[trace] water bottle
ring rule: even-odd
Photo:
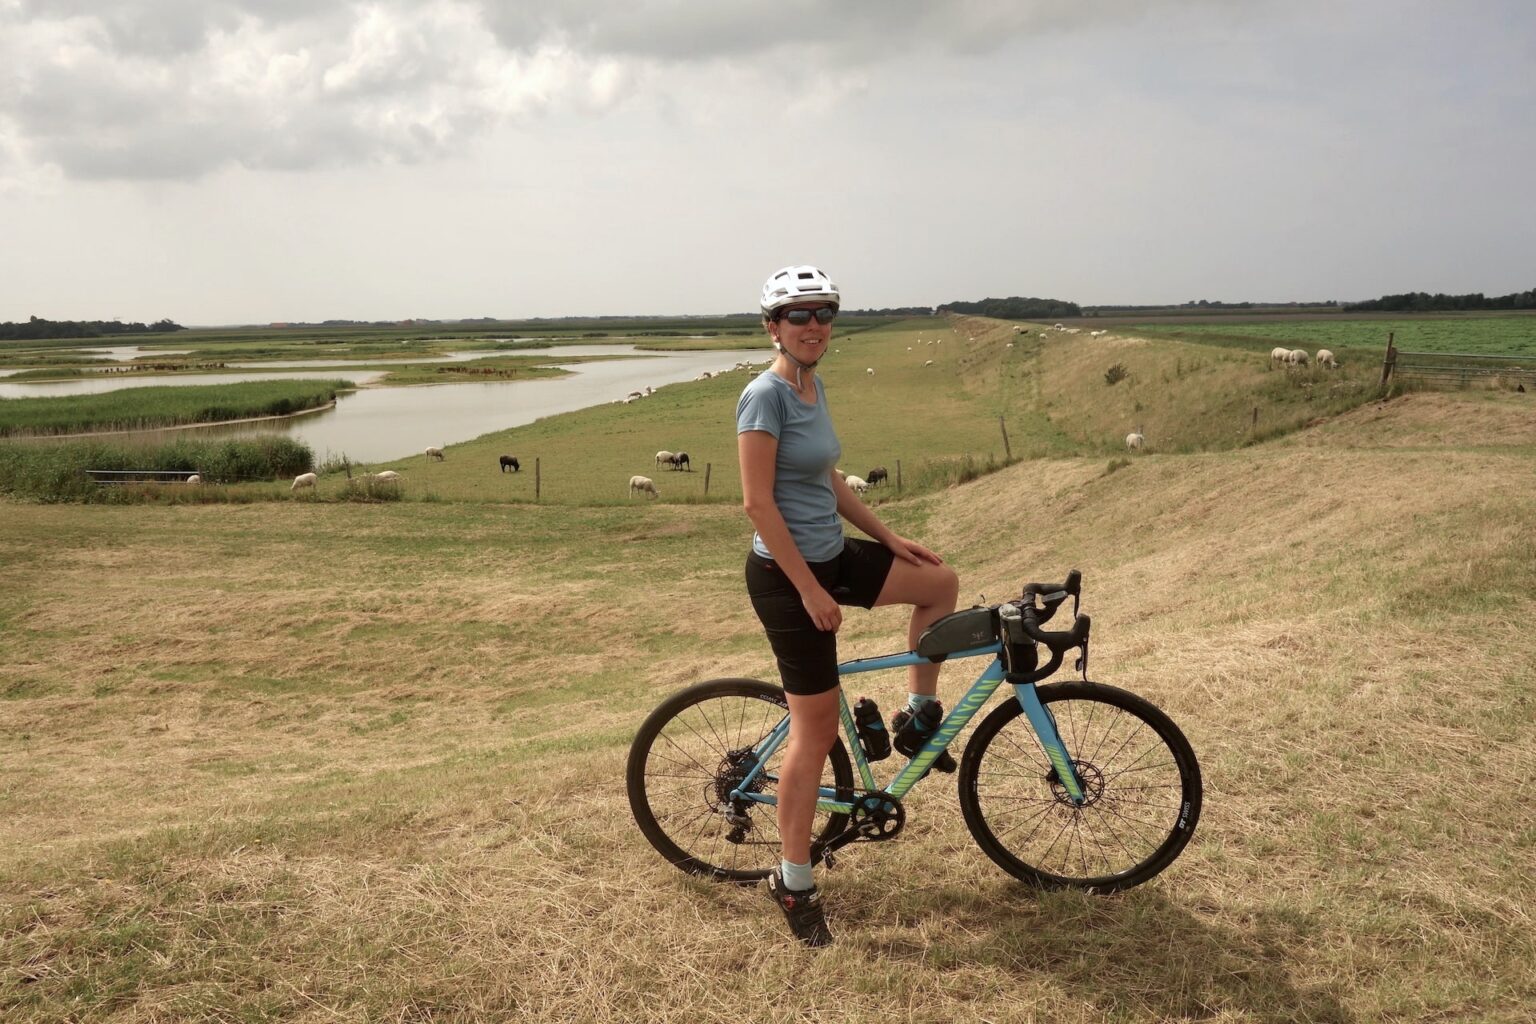
[[[890,737],[887,731],[880,712],[874,701],[866,697],[861,697],[855,704],[853,710],[856,730],[867,760],[874,762],[887,758],[891,751]]]

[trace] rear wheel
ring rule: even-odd
[[[1037,691],[1082,779],[1087,799],[1080,807],[1072,802],[1017,700],[994,709],[977,729],[966,747],[959,774],[960,801],[968,828],[984,852],[1002,868],[1019,879],[1047,888],[1069,887],[1104,893],[1126,889],[1150,879],[1175,859],[1189,841],[1199,817],[1203,790],[1197,760],[1185,737],[1165,714],[1141,696],[1090,681],[1041,685]]]
[[[788,713],[782,688],[754,679],[721,679],[696,684],[668,698],[646,718],[631,745],[625,778],[632,812],[644,836],[665,858],[685,871],[718,879],[755,882],[779,864],[781,843],[775,807],[749,800],[734,807],[728,797],[755,765],[754,749]],[[820,784],[852,794],[854,774],[843,741],[838,738],[831,751]],[[773,793],[787,742],[780,745],[750,785],[752,792]],[[812,825],[812,841],[842,832],[848,815],[818,811]]]

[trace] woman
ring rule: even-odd
[[[782,862],[767,883],[796,937],[815,947],[832,941],[810,870],[810,837],[823,765],[838,733],[840,703],[836,633],[842,621],[841,603],[869,607],[896,604],[913,605],[908,635],[910,647],[929,624],[954,610],[958,591],[957,575],[933,551],[888,529],[834,471],[841,453],[816,368],[826,352],[840,303],[838,287],[816,266],[791,266],[774,273],[763,286],[761,304],[764,325],[777,353],[773,365],[746,386],[737,409],[738,442],[745,510],[756,531],[746,569],[748,592],[774,651],[790,708],[790,735],[777,789]],[[897,714],[892,733],[922,731],[916,711],[935,700],[939,665],[925,664],[908,670],[909,709]],[[872,538],[873,542],[843,537],[843,518]]]

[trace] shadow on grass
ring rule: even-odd
[[[1040,893],[1007,885],[911,890],[899,898],[898,915],[906,923],[895,931],[847,932],[847,939],[865,946],[871,954],[943,969],[980,966],[1009,973],[1017,980],[1056,987],[1089,1003],[1110,1018],[1198,1019],[1229,1014],[1249,1021],[1346,1023],[1354,1019],[1342,1002],[1338,986],[1299,984],[1294,977],[1305,970],[1306,951],[1320,941],[1322,927],[1306,914],[1265,907],[1240,916],[1241,927],[1200,916],[1151,888],[1105,898],[1075,893]]]

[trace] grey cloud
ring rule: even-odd
[[[332,0],[153,0],[105,5],[93,0],[23,0],[0,10],[0,67],[9,67],[9,83],[0,93],[0,118],[11,119],[32,153],[75,177],[194,179],[224,164],[292,168],[381,160],[417,161],[462,144],[501,120],[560,103],[587,115],[626,97],[611,89],[595,101],[592,77],[605,64],[609,79],[649,66],[702,64],[723,58],[780,57],[809,48],[829,67],[845,72],[915,54],[992,48],[1027,33],[1058,32],[1097,21],[1138,17],[1151,10],[1209,6],[1217,0],[1102,0],[1096,4],[962,0],[939,6],[917,0],[847,0],[834,4],[797,0],[766,5],[697,0],[584,0],[534,5],[519,0],[443,0],[428,5],[397,0],[363,5]]]
[[[1098,0],[1092,4],[1055,0],[956,0],[938,5],[928,0],[781,0],[772,4],[723,3],[706,0],[573,0],[537,10],[518,0],[485,0],[486,21],[508,48],[531,48],[556,38],[588,52],[672,61],[693,61],[810,48],[862,59],[896,58],[915,51],[960,51],[993,49],[1024,34],[1064,32],[1100,24],[1154,16],[1161,10],[1222,7],[1220,0]]]

